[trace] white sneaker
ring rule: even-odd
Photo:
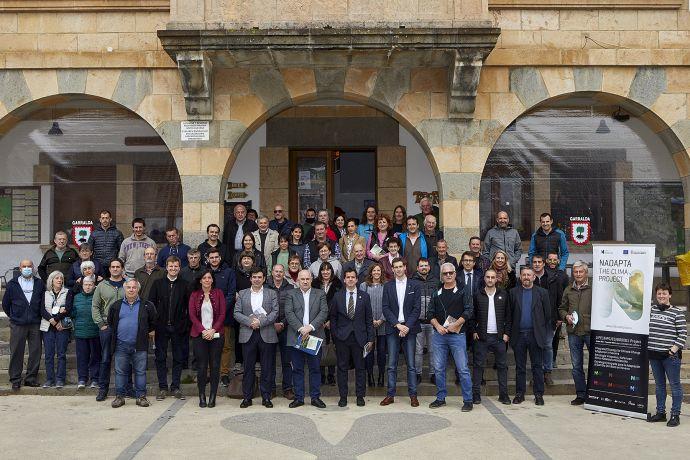
[[[93,389],[98,389],[99,387],[98,382],[94,381],[92,381],[90,385],[90,388]]]
[[[86,388],[85,382],[81,381],[79,382],[78,383],[77,388],[78,390],[82,390]]]

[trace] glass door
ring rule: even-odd
[[[331,176],[329,152],[325,151],[300,151],[293,153],[291,175],[291,220],[301,221],[307,209],[312,208],[316,210],[323,209],[330,209],[332,198],[331,181],[327,179]]]

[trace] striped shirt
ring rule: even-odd
[[[667,353],[673,345],[677,346],[679,350],[683,349],[686,341],[687,334],[687,330],[685,314],[679,307],[672,306],[662,309],[657,305],[652,305],[650,318],[648,344],[648,350],[656,352],[662,352]]]

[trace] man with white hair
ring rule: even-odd
[[[61,271],[67,281],[71,266],[75,261],[79,260],[79,256],[75,249],[68,246],[68,237],[66,232],[59,231],[55,233],[53,244],[45,253],[38,267],[38,273],[42,280],[47,280],[48,275],[54,271]]]
[[[585,344],[590,351],[590,324],[592,301],[592,290],[588,282],[588,265],[581,260],[574,263],[572,270],[574,281],[564,290],[559,312],[560,319],[566,323],[572,366],[572,373],[576,391],[576,398],[571,401],[571,405],[584,405],[586,394],[586,378],[583,367],[583,352]]]
[[[42,280],[35,276],[33,262],[27,259],[21,261],[19,266],[20,274],[8,282],[2,301],[2,307],[10,322],[10,353],[9,376],[13,391],[18,391],[21,386],[25,345],[28,341],[29,352],[26,375],[24,379],[24,386],[39,387],[38,374],[42,349],[40,326],[42,303],[44,298],[45,286]]]
[[[124,299],[112,305],[108,312],[108,323],[112,330],[112,344],[114,351],[113,357],[115,362],[116,396],[112,403],[113,408],[124,406],[127,389],[127,383],[130,372],[134,371],[134,383],[136,395],[136,404],[141,407],[148,407],[150,404],[146,397],[146,384],[147,354],[150,338],[154,337],[156,314],[155,306],[150,302],[141,300],[139,296],[141,285],[136,279],[129,279],[124,283],[125,293]]]
[[[423,228],[426,216],[431,215],[435,217],[436,221],[436,229],[438,229],[439,212],[439,208],[433,205],[432,199],[429,195],[420,200],[419,204],[421,212],[413,217],[417,218],[416,219],[420,228]]]
[[[444,239],[443,231],[438,229],[437,218],[432,214],[427,214],[424,219],[424,223],[422,228],[422,232],[427,241],[428,247],[429,248],[428,257],[431,258],[436,256],[436,246],[439,241]]]

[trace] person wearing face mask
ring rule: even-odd
[[[78,381],[77,389],[84,389],[91,379],[89,388],[98,389],[99,370],[101,358],[101,347],[99,335],[99,329],[92,317],[92,305],[95,286],[95,280],[94,275],[83,277],[81,290],[72,296],[68,296],[67,308],[74,325],[74,331],[76,346],[76,350]]]
[[[71,267],[79,258],[78,253],[72,248],[68,246],[68,235],[63,231],[59,231],[55,233],[54,240],[52,247],[46,251],[38,267],[38,273],[41,278],[45,280],[53,272],[57,270],[63,273],[64,278],[68,280]]]
[[[43,281],[34,275],[34,263],[27,259],[20,262],[20,274],[8,282],[2,301],[2,307],[10,322],[10,349],[9,378],[14,392],[19,391],[22,383],[22,376],[24,364],[24,353],[27,342],[29,349],[26,374],[23,382],[26,387],[39,387],[38,376],[42,348],[40,327],[45,288]]]
[[[303,231],[304,239],[309,234],[312,229],[314,224],[316,221],[316,210],[313,208],[308,208],[305,212],[305,216],[303,225]]]
[[[144,252],[144,266],[136,270],[133,277],[140,283],[141,289],[139,295],[144,300],[148,300],[149,294],[155,281],[164,277],[166,272],[157,264],[156,255],[156,246],[148,247]]]

